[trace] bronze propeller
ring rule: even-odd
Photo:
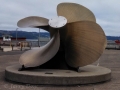
[[[106,37],[104,32],[100,26],[96,23],[96,20],[94,15],[90,10],[83,6],[75,3],[59,3],[57,7],[57,12],[58,16],[62,16],[66,18],[67,20],[67,24],[62,27],[58,28],[60,36],[60,47],[56,55],[46,63],[42,65],[41,66],[41,67],[52,68],[59,68],[63,67],[64,68],[68,67],[75,68],[81,67],[92,63],[98,60],[105,48],[106,44]],[[48,19],[36,16],[31,16],[20,20],[17,25],[20,27],[24,28],[25,27],[33,27],[45,29],[46,31],[50,32],[51,38],[55,35],[56,31],[56,28],[52,27],[48,24],[49,20]]]

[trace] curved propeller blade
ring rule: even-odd
[[[79,21],[81,22],[76,22],[67,24],[66,28],[64,34],[65,32],[65,40],[64,45],[65,43],[65,49],[66,61],[71,67],[75,67],[75,68],[84,66],[92,63],[99,59],[99,58],[103,52],[105,48],[106,42],[106,37],[102,29],[99,25],[94,22],[90,21]]]
[[[59,32],[57,30],[56,32],[50,41],[45,45],[39,48],[30,50],[25,52],[25,53],[22,54],[19,60],[20,64],[25,66],[26,67],[35,67],[43,64],[48,61],[58,52],[60,44]]]
[[[66,19],[67,17],[68,23],[80,21],[91,21],[96,22],[95,16],[94,15],[90,10],[83,6],[75,3],[62,3],[58,4],[57,8],[57,12],[58,16],[64,16]]]
[[[49,27],[48,22],[49,20],[45,18],[36,16],[29,16],[31,17],[27,17],[22,19],[18,21],[17,26],[22,28],[31,27],[37,28],[41,28],[47,31],[49,31]]]

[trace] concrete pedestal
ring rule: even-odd
[[[42,84],[49,85],[71,85],[84,84],[88,84],[101,82],[106,81],[111,79],[111,71],[110,69],[98,66],[90,65],[83,67],[80,68],[79,72],[69,70],[65,70],[49,69],[38,69],[23,71],[18,71],[18,69],[22,66],[18,65],[12,65],[14,66],[10,66],[6,68],[5,73],[5,78],[8,80],[21,83],[32,84],[40,84],[44,85]]]

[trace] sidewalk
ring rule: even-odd
[[[1,46],[2,49],[3,47],[3,52],[5,52],[12,51],[12,47],[10,46]],[[21,49],[21,47],[18,47],[14,46],[13,49],[13,51],[17,51],[15,50],[20,51]],[[22,50],[26,50],[30,49],[30,47],[23,47]]]

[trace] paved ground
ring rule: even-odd
[[[16,47],[15,45],[13,48],[14,52],[15,50],[19,51],[23,50],[21,51],[28,50],[31,48],[29,47],[22,47],[22,48],[18,46]],[[12,51],[12,47],[10,46],[1,46],[1,48],[2,48],[4,52]],[[35,47],[30,47],[33,48]],[[2,51],[1,49],[0,52]]]
[[[58,86],[42,85],[28,85],[27,83],[27,85],[15,83],[6,81],[4,78],[4,71],[6,67],[10,65],[17,64],[18,62],[18,60],[22,52],[18,51],[11,52],[11,55],[10,52],[8,52],[4,53],[0,52],[0,90],[120,90],[120,50],[105,50],[105,51],[101,57],[100,60],[100,66],[103,66],[111,69],[112,71],[112,77],[111,81],[109,81],[101,83],[85,85],[81,85],[69,86]],[[96,63],[93,64],[97,65],[97,61]]]

